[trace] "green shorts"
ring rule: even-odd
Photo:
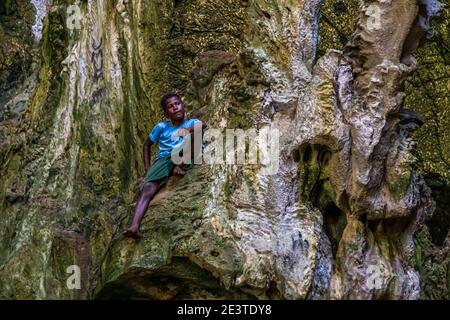
[[[156,159],[152,164],[147,172],[145,179],[146,182],[159,181],[161,186],[166,183],[169,178],[172,174],[173,168],[174,170],[175,164],[171,160],[171,156],[167,156],[167,157]],[[193,167],[192,163],[187,165],[182,165],[182,170],[189,170]]]

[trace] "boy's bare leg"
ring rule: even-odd
[[[145,183],[142,191],[136,206],[133,221],[130,227],[126,229],[122,234],[126,237],[137,238],[141,222],[144,216],[150,202],[153,198],[159,186],[159,182],[155,181],[150,182]]]

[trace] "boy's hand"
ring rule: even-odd
[[[172,135],[175,137],[181,136],[185,136],[191,133],[190,129],[182,128],[180,129]]]

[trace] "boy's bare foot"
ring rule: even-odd
[[[185,169],[184,171],[180,166],[175,166],[173,170],[173,175],[184,176],[186,173]]]
[[[134,226],[130,226],[130,227],[126,229],[123,233],[123,236],[126,237],[137,239],[139,238],[138,229],[138,228]]]

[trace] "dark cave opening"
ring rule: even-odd
[[[450,185],[435,175],[429,175],[425,177],[426,183],[432,191],[432,197],[436,204],[436,206],[432,216],[426,223],[427,227],[428,227],[432,242],[435,246],[442,247],[450,230]]]
[[[336,203],[336,195],[330,177],[330,164],[332,160],[333,154],[328,146],[320,144],[303,144],[293,155],[294,160],[299,162],[301,193],[301,202],[306,205],[319,209],[322,214],[324,231],[328,238],[330,243],[333,258],[336,258],[337,253],[342,234],[347,222],[345,212],[338,207]]]
[[[253,295],[237,288],[226,289],[218,279],[209,272],[184,257],[173,257],[171,263],[162,267],[157,270],[149,270],[145,268],[132,268],[127,270],[115,280],[103,284],[95,291],[93,299],[98,300],[180,300],[229,299],[233,300],[240,299],[256,299]]]
[[[367,222],[367,226],[372,233],[375,233],[380,222],[380,220],[368,220]]]
[[[12,15],[15,13],[17,5],[16,3],[10,0],[2,0],[4,1],[0,2],[0,16],[7,16]]]
[[[116,281],[110,282],[104,285],[100,292],[95,295],[94,300],[196,300],[225,299],[229,300],[244,299],[255,299],[255,297],[249,294],[243,292],[238,289],[232,290],[228,290],[221,286],[218,280],[200,279],[195,280],[193,279],[180,278],[163,274],[156,275],[144,274],[125,275]]]
[[[309,144],[304,148],[303,153],[303,157],[302,159],[303,163],[307,163],[311,161],[312,155],[312,148]]]
[[[275,281],[270,281],[269,286],[269,287],[266,292],[267,297],[272,300],[280,300],[284,299],[282,294],[279,289],[278,290],[277,284]]]

